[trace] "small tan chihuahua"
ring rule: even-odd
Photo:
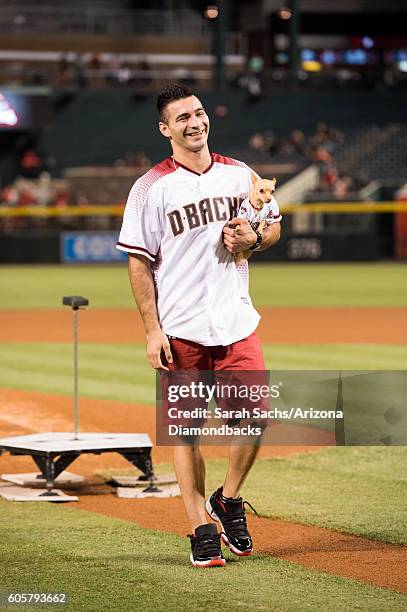
[[[252,172],[251,178],[252,184],[252,188],[249,194],[250,203],[257,216],[266,204],[270,203],[276,187],[276,178],[271,179],[265,179],[259,178]],[[236,265],[247,259],[254,253],[250,249],[236,254],[235,258],[236,260]],[[261,220],[256,229],[262,236],[266,224],[265,220]],[[239,229],[239,224],[234,229]],[[255,218],[254,223],[257,222]]]

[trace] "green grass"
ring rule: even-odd
[[[406,544],[407,505],[406,501],[407,479],[407,449],[403,447],[332,447],[319,452],[260,460],[256,462],[244,487],[244,494],[262,516],[286,519],[305,524],[314,525],[399,544]],[[226,461],[210,461],[208,469],[208,490],[217,487],[224,477]]]
[[[402,263],[368,263],[364,264],[262,264],[250,267],[250,293],[256,306],[389,306],[407,306],[407,266]]]
[[[401,263],[321,264],[291,264],[259,264],[251,266],[251,295],[256,306],[407,306],[407,266]],[[0,286],[2,290],[1,308],[60,308],[62,295],[81,294],[89,297],[92,308],[132,307],[134,303],[128,279],[126,265],[88,267],[84,266],[23,266],[0,266]]]
[[[345,612],[356,609],[368,612],[399,611],[405,609],[406,598],[401,594],[304,568],[289,562],[259,555],[245,561],[231,560],[225,569],[199,571],[191,567],[188,560],[188,541],[175,535],[143,530],[134,524],[74,509],[46,504],[12,504],[0,500],[0,526],[2,533],[0,563],[0,591],[67,592],[70,604],[62,609],[95,611],[114,610],[207,610],[213,608],[232,611],[237,609],[300,612],[304,610]],[[58,608],[47,606],[50,611]]]
[[[155,403],[155,373],[149,365],[145,353],[145,346],[128,344],[124,345],[89,343],[81,343],[79,349],[79,390],[81,396],[141,403]],[[73,350],[70,343],[0,343],[0,387],[23,389],[63,394],[71,394],[73,389]]]
[[[141,403],[155,403],[155,375],[147,361],[144,345],[134,344],[114,344],[80,343],[79,352],[79,365],[80,371],[79,386],[81,396]],[[64,394],[71,394],[72,388],[73,349],[70,343],[0,343],[0,387],[13,388]],[[264,345],[266,365],[272,370],[343,369],[378,369],[389,370],[407,368],[407,346],[377,345]]]
[[[2,290],[2,297],[0,308],[6,309],[21,309],[62,308],[62,295],[83,295],[90,298],[90,308],[103,308],[134,307],[134,299],[132,295],[126,265],[101,266],[29,265],[31,266],[0,266],[0,286]]]
[[[263,349],[267,367],[271,370],[310,370],[314,369],[329,370],[343,369],[364,370],[392,370],[407,369],[407,345],[365,344],[348,344],[331,344],[311,345],[301,344],[297,345],[279,344],[264,344]]]

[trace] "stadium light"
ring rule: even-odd
[[[286,21],[290,20],[292,17],[293,13],[291,8],[284,6],[282,8],[281,6],[277,13],[279,19]]]
[[[215,5],[208,5],[205,10],[204,12],[204,16],[209,19],[215,19],[218,17],[219,13],[219,7]]]

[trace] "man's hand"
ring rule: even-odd
[[[167,336],[159,329],[148,333],[147,340],[147,356],[151,366],[155,369],[161,369],[169,371],[169,368],[163,365],[161,358],[161,354],[163,350],[168,363],[172,363],[172,356],[170,348],[170,344]]]
[[[224,242],[226,249],[231,253],[236,253],[247,250],[255,244],[258,237],[247,219],[243,219],[233,218],[228,225],[223,228]]]

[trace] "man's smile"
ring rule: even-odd
[[[192,133],[186,133],[185,136],[199,136],[206,132],[206,128],[205,128],[200,131],[190,132]]]

